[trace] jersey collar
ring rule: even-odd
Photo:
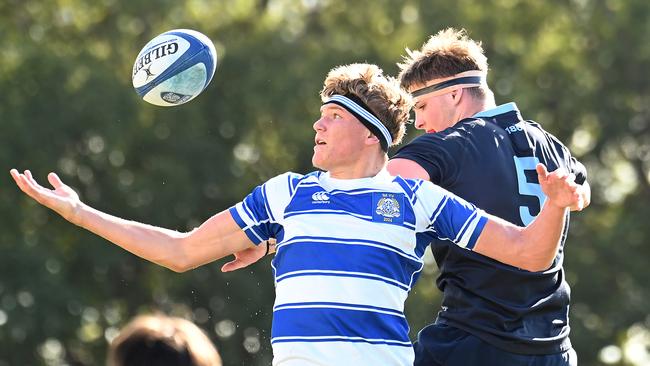
[[[504,104],[497,106],[497,107],[482,111],[472,116],[472,118],[487,118],[492,117],[506,113],[514,111],[519,112],[515,102],[512,102]]]

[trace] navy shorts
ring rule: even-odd
[[[578,366],[577,356],[573,348],[563,353],[544,355],[527,355],[511,353],[495,347],[460,329],[442,324],[429,325],[418,334],[418,341],[414,343],[415,355],[414,366],[469,366],[473,365],[492,366]]]

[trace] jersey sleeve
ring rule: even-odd
[[[417,230],[425,232],[437,239],[448,240],[461,247],[468,249],[473,249],[487,221],[485,212],[477,208],[472,204],[440,187],[428,182],[424,182],[416,193],[418,198],[415,208],[417,220]]]
[[[229,211],[236,222],[254,244],[258,244],[271,238],[275,238],[282,228],[283,215],[286,207],[289,203],[294,192],[296,183],[303,176],[293,173],[286,173],[275,177],[263,184],[257,187],[242,201],[231,207]]]
[[[435,134],[427,133],[416,138],[404,146],[400,148],[392,158],[397,158],[410,160],[421,166],[428,174],[431,182],[436,184],[445,185],[449,182],[453,182],[457,176],[458,172],[458,158],[463,152],[453,138],[444,137],[438,133]]]

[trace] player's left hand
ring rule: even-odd
[[[548,198],[549,203],[562,209],[567,208],[579,211],[585,207],[585,201],[584,196],[580,191],[580,185],[575,182],[575,175],[566,172],[564,169],[560,168],[550,173],[543,164],[537,164],[536,169],[538,176],[539,182],[544,193]]]

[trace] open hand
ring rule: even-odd
[[[48,181],[54,189],[49,189],[38,184],[34,179],[29,170],[25,170],[23,174],[19,173],[16,169],[11,169],[10,173],[13,178],[20,189],[29,196],[41,204],[53,210],[69,221],[75,222],[77,212],[81,204],[79,197],[75,191],[70,187],[64,184],[56,174],[52,172],[48,174]]]
[[[539,182],[544,193],[548,198],[549,203],[561,208],[569,208],[573,211],[579,211],[586,207],[585,197],[583,193],[583,190],[579,184],[575,183],[575,175],[568,173],[562,168],[549,173],[543,164],[537,164],[536,169],[538,176]]]

